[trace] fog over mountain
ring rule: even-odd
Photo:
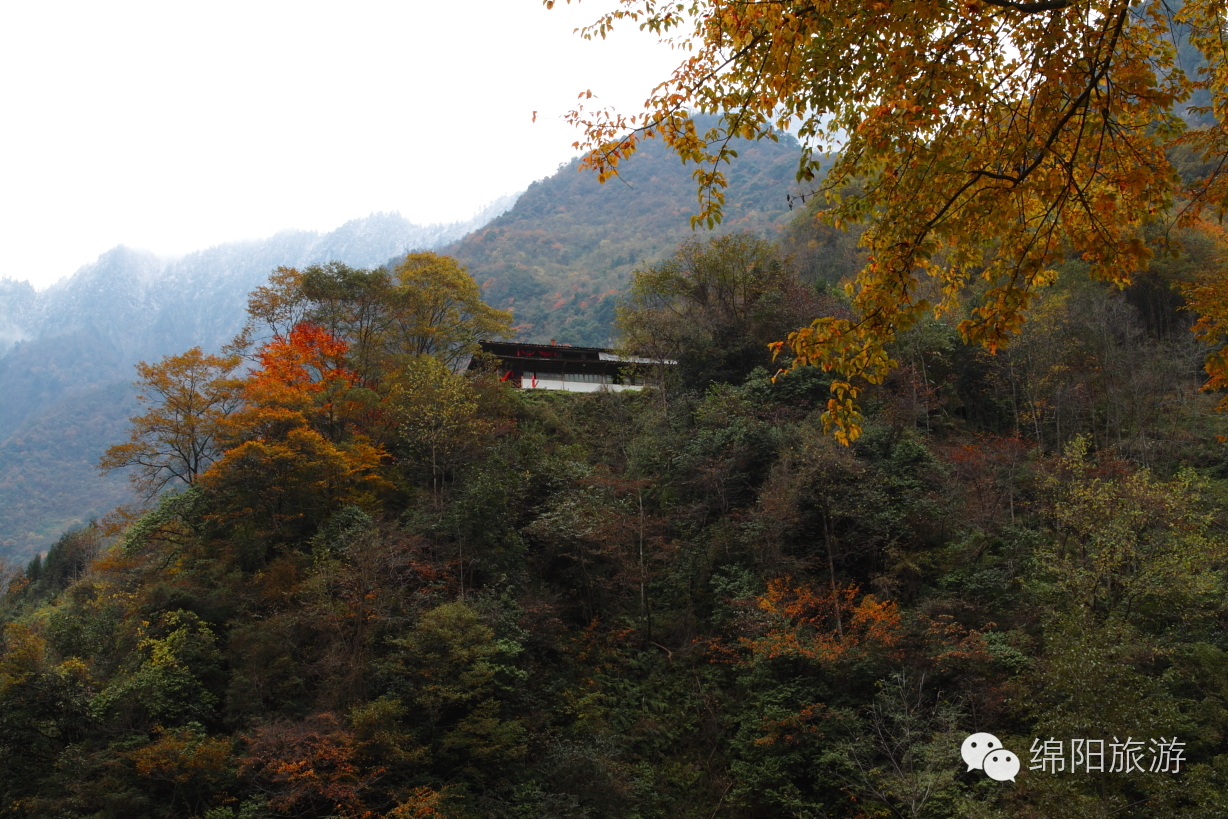
[[[279,266],[304,266],[336,260],[358,267],[379,266],[412,250],[432,249],[457,240],[513,206],[519,194],[496,200],[468,221],[441,225],[417,226],[397,214],[378,213],[350,221],[330,233],[288,229],[266,239],[223,244],[171,260],[120,245],[46,290],[37,291],[27,282],[0,278],[0,554],[39,551],[65,526],[101,513],[128,498],[126,480],[117,474],[99,481],[94,474],[98,440],[122,441],[129,417],[136,407],[132,385],[137,361],[153,361],[198,345],[216,352],[238,332],[245,317],[246,295]],[[77,493],[88,483],[92,497],[68,519],[53,513],[66,506],[60,492]]]

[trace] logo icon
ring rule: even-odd
[[[990,751],[986,756],[983,762],[985,773],[991,778],[997,781],[1008,781],[1015,782],[1015,776],[1020,772],[1020,761],[1016,754],[1006,750]]]
[[[992,779],[999,781],[1014,781],[1020,769],[1020,761],[1016,754],[1004,748],[1002,742],[995,735],[985,732],[970,734],[963,742],[961,748],[962,759],[968,766],[967,770],[981,769]]]

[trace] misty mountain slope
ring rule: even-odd
[[[0,279],[0,331],[0,355],[14,344],[28,336],[28,328],[32,322],[32,315],[38,300],[38,294],[29,282]]]
[[[691,230],[689,217],[698,209],[692,166],[685,166],[658,140],[646,140],[637,155],[620,167],[623,177],[599,185],[593,173],[580,171],[578,159],[562,167],[554,175],[531,185],[509,211],[442,251],[457,257],[483,286],[483,297],[494,307],[512,310],[521,339],[599,345],[609,343],[616,296],[624,290],[635,267],[667,257],[682,240],[709,235],[705,229]],[[738,141],[739,159],[730,167],[724,221],[714,233],[747,230],[774,234],[791,218],[786,194],[797,190],[794,181],[800,147],[786,135],[778,143]]]
[[[126,439],[129,417],[138,410],[134,387],[124,381],[75,391],[42,412],[31,417],[0,446],[0,555],[30,556],[37,551],[45,551],[59,534],[132,499],[126,475],[115,473],[100,477],[95,466],[105,444]]]

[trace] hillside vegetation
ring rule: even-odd
[[[0,279],[0,555],[28,557],[45,550],[67,529],[132,498],[121,476],[100,480],[94,465],[108,445],[114,442],[133,406],[135,364],[198,346],[216,352],[243,326],[246,294],[266,280],[270,271],[282,265],[307,265],[337,260],[357,265],[379,265],[409,249],[453,240],[512,204],[506,198],[468,224],[417,226],[394,214],[371,214],[323,235],[307,231],[284,231],[265,240],[224,244],[167,261],[146,252],[119,246],[51,288],[36,293],[27,283]]]
[[[494,307],[513,311],[519,337],[527,341],[548,342],[552,337],[563,343],[602,346],[610,344],[615,305],[637,267],[667,257],[677,244],[693,236],[689,218],[696,208],[692,168],[683,165],[665,146],[650,141],[627,163],[620,178],[596,186],[592,174],[580,170],[578,159],[562,167],[554,176],[531,185],[509,212],[441,251],[456,256],[482,285],[484,298]],[[792,138],[782,134],[779,142],[735,142],[742,158],[731,179],[726,216],[717,233],[749,231],[775,235],[792,217],[787,196],[795,189],[794,177],[800,149]]]
[[[192,351],[151,364],[128,442],[111,447],[108,464],[139,463],[146,489],[172,474],[178,487],[137,519],[119,514],[62,537],[43,558],[8,568],[0,662],[0,815],[30,817],[464,817],[986,817],[1085,818],[1220,817],[1228,810],[1228,617],[1225,419],[1199,390],[1202,355],[1163,277],[1201,276],[1199,248],[1126,294],[1089,279],[1076,261],[1038,303],[1020,338],[996,356],[958,343],[953,316],[916,325],[895,345],[896,375],[863,391],[864,434],[847,448],[822,429],[831,376],[809,367],[772,380],[763,355],[785,309],[845,316],[848,303],[817,273],[844,262],[815,258],[798,272],[761,238],[741,234],[690,243],[639,272],[617,318],[628,348],[678,360],[678,367],[649,367],[644,392],[573,394],[513,390],[484,368],[457,376],[445,365],[482,333],[511,332],[511,318],[476,301],[477,288],[447,257],[412,255],[392,272],[331,266],[281,271],[250,299],[250,374],[234,359]],[[1014,783],[996,781],[960,761],[961,742],[972,732],[991,732],[1024,763]],[[1070,770],[1072,740],[1104,742],[1104,771]],[[817,253],[833,236],[797,223],[785,241]],[[188,411],[156,395],[208,396]],[[1062,774],[1043,752],[1047,742],[1063,742]]]

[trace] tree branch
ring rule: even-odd
[[[1066,9],[1070,4],[1069,0],[1048,0],[1044,2],[1013,2],[1009,0],[984,0],[985,4],[1019,11],[1029,14]]]

